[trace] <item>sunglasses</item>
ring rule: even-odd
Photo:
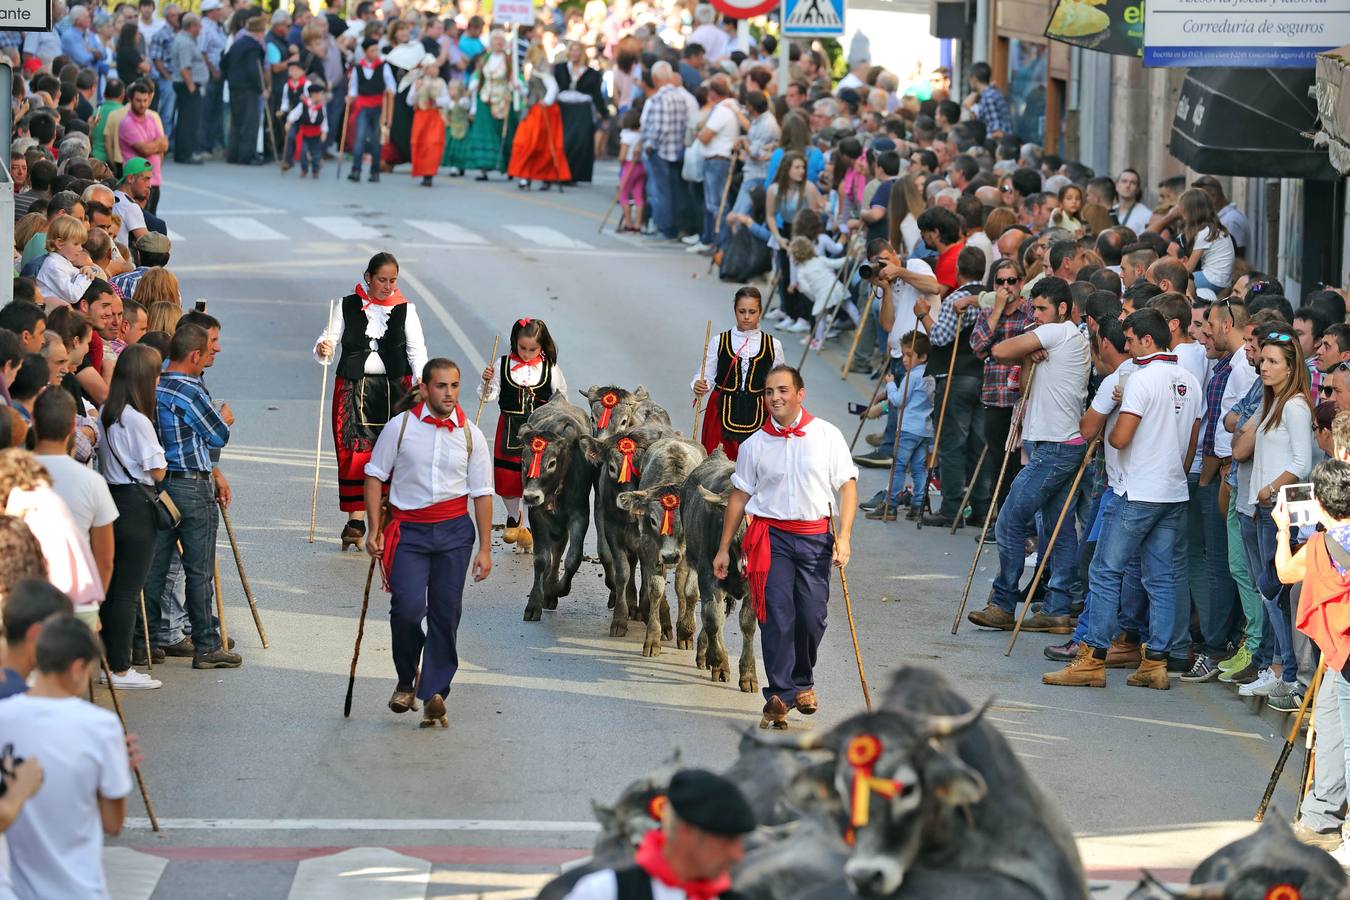
[[[1015,276],[1014,277],[1004,278],[998,278],[994,279],[994,284],[997,286],[1011,286],[1019,283],[1021,279]]]
[[[1271,331],[1265,334],[1262,340],[1267,341],[1288,342],[1293,340],[1293,336],[1285,333]]]
[[[1001,192],[1006,193],[1010,193],[1012,190],[1012,186],[1006,185],[1000,188]]]

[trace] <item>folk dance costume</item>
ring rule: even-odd
[[[709,454],[720,445],[730,460],[736,460],[741,443],[762,428],[769,417],[762,400],[768,373],[773,367],[785,363],[781,341],[758,330],[748,332],[732,329],[718,335],[716,342],[709,344],[708,353],[701,370],[694,378],[692,384],[701,378],[711,385],[701,432],[701,443]]]
[[[410,136],[411,174],[424,179],[423,183],[429,185],[437,172],[445,149],[446,135],[446,125],[444,111],[449,109],[451,102],[446,82],[438,77],[423,77],[417,81],[414,87],[406,95],[406,103],[414,109]]]
[[[415,307],[396,289],[387,301],[375,301],[359,283],[352,294],[344,297],[314,348],[315,360],[323,362],[318,346],[326,340],[334,344],[337,368],[332,405],[333,427],[338,466],[339,508],[348,513],[364,512],[364,475],[373,445],[402,397],[411,389],[415,373],[420,373],[428,358],[422,327]],[[364,530],[349,540],[345,531],[342,545],[356,544]]]
[[[450,106],[446,115],[446,141],[442,164],[452,169],[452,174],[464,174],[467,145],[467,137],[471,124],[471,120],[469,112],[473,98],[469,96],[452,97]],[[462,90],[462,82],[460,84],[456,90]]]
[[[475,106],[472,123],[466,138],[463,158],[465,169],[482,169],[481,180],[489,170],[507,171],[507,159],[503,154],[511,149],[510,136],[514,126],[513,96],[514,92],[510,74],[510,68],[505,52],[491,52],[471,78],[470,92],[474,97]]]
[[[329,130],[325,104],[321,95],[309,96],[292,108],[287,116],[288,134],[292,136],[288,145],[293,148],[287,165],[293,160],[300,162],[303,175],[313,172],[316,178],[321,168],[323,147]]]
[[[749,521],[742,544],[753,607],[760,625],[762,654],[767,678],[765,720],[761,726],[783,727],[786,710],[796,706],[803,711],[815,712],[813,672],[819,645],[825,631],[833,546],[828,517],[837,491],[859,475],[842,434],[834,425],[815,418],[803,408],[792,426],[781,429],[768,417],[761,430],[742,441],[731,485],[751,496],[745,508]],[[777,721],[771,722],[768,715],[776,697],[785,707]]]
[[[377,440],[363,474],[389,483],[389,520],[383,524],[382,570],[386,587],[391,593],[390,616],[393,658],[399,683],[390,707],[400,712],[413,708],[408,695],[416,688],[416,698],[426,705],[426,718],[444,720],[444,703],[458,666],[456,636],[462,609],[462,595],[475,541],[475,524],[468,511],[472,499],[492,494],[490,452],[481,432],[458,406],[447,419],[437,419],[421,403],[391,419]]]
[[[552,74],[542,66],[536,66],[529,80],[527,95],[528,112],[516,131],[511,151],[508,175],[521,181],[521,188],[527,188],[532,180],[543,181],[546,187],[551,183],[572,181],[572,175],[564,151],[562,118],[557,102],[558,85]]]
[[[373,61],[363,56],[352,69],[347,93],[349,114],[354,117],[353,164],[348,180],[359,181],[363,158],[368,153],[371,157],[370,181],[378,181],[381,159],[381,130],[384,98],[386,93],[395,94],[396,84],[392,68],[381,60]]]
[[[277,114],[286,124],[284,131],[285,139],[282,145],[286,148],[296,147],[294,158],[299,160],[299,144],[292,124],[293,120],[291,114],[302,105],[306,97],[309,81],[302,74],[299,78],[287,77],[283,84]],[[288,150],[282,149],[283,166],[288,170],[292,164],[292,158]]]

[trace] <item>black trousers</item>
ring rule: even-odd
[[[1003,463],[1003,453],[1012,418],[1013,407],[995,407],[986,405],[983,409],[984,413],[984,439],[989,448],[989,456],[984,467],[990,472],[990,479],[997,478],[998,469]],[[1013,480],[1022,468],[1020,448],[1015,448],[1008,456],[1007,469],[994,502],[999,508],[1003,504]]]
[[[231,91],[229,103],[230,111],[230,119],[226,153],[227,162],[236,163],[249,163],[257,155],[256,144],[260,119],[260,93],[253,91]]]
[[[154,509],[146,491],[136,485],[110,485],[110,491],[119,514],[113,525],[115,546],[112,574],[105,599],[99,610],[103,641],[110,669],[115,672],[125,671],[130,666],[133,636],[139,615],[140,599],[155,547],[157,531]]]
[[[173,86],[176,97],[177,118],[175,127],[174,160],[178,163],[187,163],[197,149],[200,138],[202,98],[201,87],[189,92],[185,83],[175,82]]]

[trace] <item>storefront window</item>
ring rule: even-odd
[[[1046,94],[1048,50],[1047,44],[1014,39],[1008,41],[1009,53],[1009,102],[1016,132],[1023,140],[1043,145],[1046,113]]]

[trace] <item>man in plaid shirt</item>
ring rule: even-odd
[[[972,65],[968,81],[971,91],[964,102],[986,126],[988,136],[996,139],[1014,131],[1010,109],[1006,100],[998,89],[992,86],[992,70],[987,62],[977,62]]]
[[[242,658],[222,645],[211,608],[217,525],[216,502],[228,504],[230,497],[229,485],[213,466],[211,451],[225,447],[235,418],[226,403],[216,412],[202,380],[202,372],[213,363],[220,346],[220,323],[205,314],[193,314],[198,323],[180,324],[170,344],[169,360],[156,390],[156,430],[166,457],[165,491],[182,515],[177,528],[159,530],[144,594],[152,634],[157,632],[171,558],[178,546],[186,579],[186,607],[192,630],[194,669],[237,668]]]
[[[178,33],[181,11],[176,4],[167,4],[163,9],[164,24],[151,36],[147,55],[152,65],[155,89],[155,109],[159,116],[165,133],[172,141],[175,130],[174,116],[176,108],[176,101],[173,86],[173,69],[172,50],[174,39]]]
[[[1014,259],[1003,259],[994,263],[991,273],[995,294],[994,305],[986,312],[978,313],[970,339],[970,345],[976,356],[985,360],[980,400],[984,415],[984,441],[992,451],[987,462],[993,472],[1003,463],[998,455],[1004,447],[1011,424],[1012,412],[1020,392],[1019,385],[1009,384],[1013,370],[1018,367],[996,361],[990,354],[991,348],[998,343],[1021,334],[1033,327],[1030,301],[1022,296],[1022,277]],[[1021,467],[1020,453],[1012,453],[1008,455],[1007,469],[998,498],[990,498],[1001,504],[1012,481]],[[992,526],[986,539],[992,544],[994,533]]]
[[[654,223],[663,240],[678,240],[675,218],[675,198],[682,187],[680,182],[688,115],[688,108],[677,85],[672,82],[673,71],[669,63],[662,61],[654,64],[651,69],[652,82],[659,88],[644,105],[641,115],[642,146],[645,150],[651,188],[649,197]]]

